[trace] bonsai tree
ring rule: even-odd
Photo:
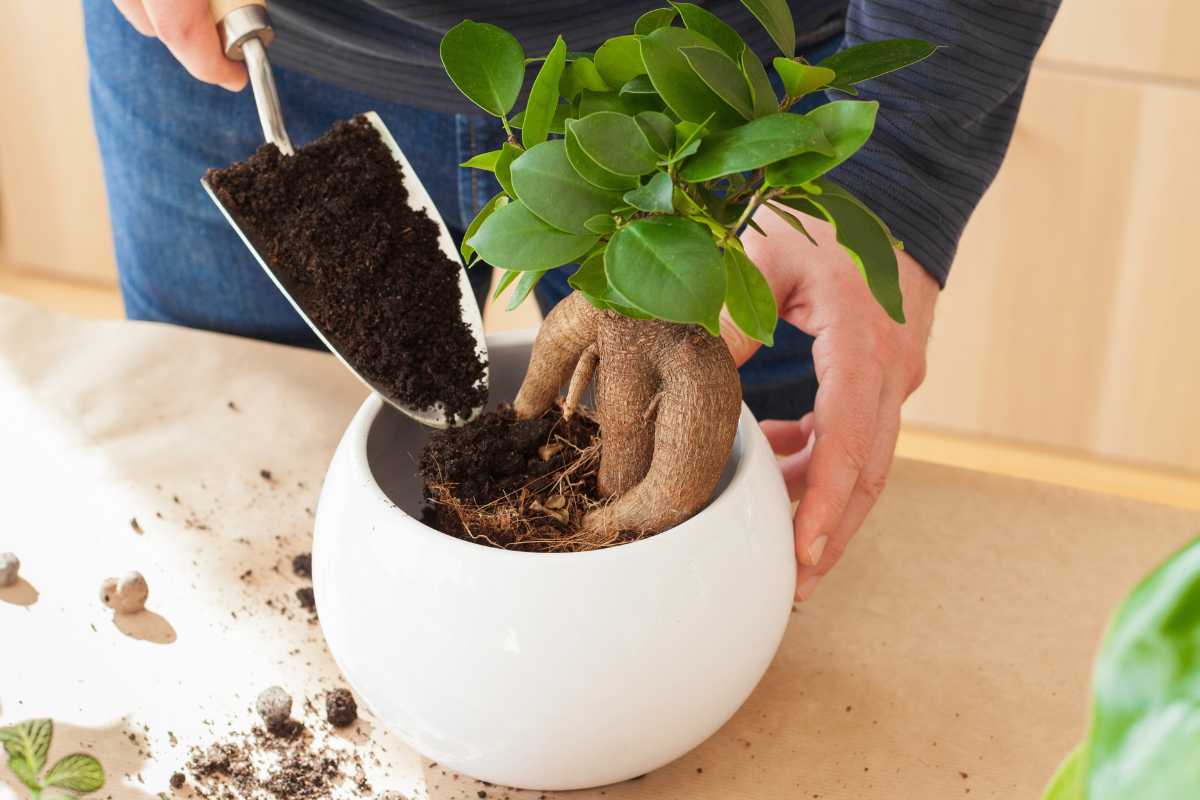
[[[601,429],[600,494],[614,499],[586,516],[585,529],[657,532],[684,521],[710,498],[730,452],[740,412],[741,390],[734,362],[718,333],[721,310],[749,336],[770,346],[778,315],[773,293],[737,237],[763,207],[806,236],[804,216],[830,221],[879,302],[898,323],[904,321],[893,238],[879,217],[825,174],[854,154],[871,136],[879,103],[855,99],[857,84],[928,57],[936,47],[917,39],[871,43],[841,51],[815,66],[795,56],[795,30],[786,0],[743,0],[783,53],[772,61],[785,94],[779,97],[762,62],[731,26],[696,4],[680,2],[641,15],[630,34],[610,38],[591,53],[570,52],[560,36],[545,57],[527,58],[516,38],[494,25],[463,21],[446,33],[439,50],[449,77],[470,100],[500,120],[508,136],[502,148],[473,157],[462,166],[493,172],[502,190],[481,209],[466,231],[461,252],[469,264],[481,260],[505,270],[500,289],[516,283],[511,308],[523,301],[548,269],[579,263],[569,281],[574,290],[544,321],[514,410],[526,419],[545,413],[570,381],[562,413],[571,415],[595,373],[595,415]],[[788,112],[801,98],[824,89],[848,96],[804,114]],[[524,109],[510,117],[530,67],[537,67]]]

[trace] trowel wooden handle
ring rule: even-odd
[[[248,6],[260,6],[265,8],[266,4],[265,0],[210,0],[210,9],[215,23],[219,23],[227,15],[236,9]]]

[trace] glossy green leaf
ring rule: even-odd
[[[37,772],[23,757],[10,757],[8,760],[9,769],[31,790],[38,791],[42,788],[37,779]]]
[[[511,180],[511,164],[525,151],[516,145],[507,142],[502,146],[501,154],[496,163],[495,174],[497,181],[509,196],[516,196]]]
[[[686,47],[681,49],[684,57],[695,72],[710,89],[745,119],[752,119],[754,115],[753,101],[749,85],[739,66],[722,52],[705,47]]]
[[[1051,780],[1043,796],[1043,800],[1087,800],[1086,786],[1088,759],[1088,755],[1085,747],[1081,746],[1071,752],[1061,765]]]
[[[758,268],[741,249],[735,246],[727,246],[724,251],[723,258],[726,274],[725,305],[733,321],[746,335],[769,346],[773,346],[773,337],[777,321],[777,306],[772,290]]]
[[[580,96],[577,113],[573,117],[579,119],[601,111],[613,112],[626,116],[632,116],[640,110],[634,102],[635,95],[621,95],[616,92],[596,92],[589,90],[583,90]]]
[[[838,241],[849,254],[864,277],[874,297],[893,320],[900,323],[905,321],[899,281],[897,260],[889,235],[878,219],[859,202],[839,194],[823,193],[808,200],[820,209],[828,221],[833,224]]]
[[[1200,541],[1196,539],[1136,587],[1118,611],[1105,638],[1093,672],[1093,708],[1091,729],[1087,744],[1088,756],[1087,800],[1171,800],[1195,797],[1200,783]]]
[[[498,149],[482,153],[476,155],[466,161],[458,165],[463,168],[473,168],[491,172],[495,171],[497,161],[499,160],[502,151]]]
[[[103,787],[106,778],[100,762],[89,754],[75,753],[64,757],[54,764],[44,778],[45,786],[60,788],[82,793],[88,793],[96,791]]]
[[[582,178],[569,162],[564,140],[556,139],[544,142],[527,151],[513,162],[511,170],[512,182],[517,198],[532,212],[543,221],[565,232],[583,235],[589,233],[584,224],[591,216],[607,213],[620,204],[621,196],[619,192],[601,189]]]
[[[532,271],[545,270],[575,261],[597,242],[599,237],[593,234],[580,235],[563,232],[545,223],[519,202],[512,202],[494,211],[482,224],[469,243],[485,261],[497,267],[518,271]]]
[[[638,185],[638,178],[634,176],[618,175],[603,168],[587,155],[582,149],[574,132],[573,127],[577,120],[568,120],[565,139],[566,153],[569,161],[578,174],[590,183],[600,188],[605,189],[625,191]]]
[[[642,74],[635,77],[622,86],[619,92],[621,94],[638,94],[657,95],[657,92],[647,74]]]
[[[832,70],[825,67],[808,65],[788,58],[776,57],[773,62],[776,71],[779,75],[787,95],[794,98],[799,98],[830,84],[836,77],[836,73]]]
[[[614,232],[616,228],[616,223],[613,216],[610,212],[609,214],[599,214],[592,217],[585,221],[584,226],[589,232],[603,235]]]
[[[714,335],[719,335],[718,315],[725,297],[725,276],[721,256],[709,232],[697,223],[676,216],[661,216],[634,220],[613,235],[605,252],[605,273],[610,285],[636,308],[664,321],[701,324]]]
[[[660,28],[670,26],[678,13],[672,8],[660,8],[648,11],[641,15],[634,25],[634,33],[638,35],[646,35]]]
[[[654,171],[659,157],[648,142],[640,127],[632,117],[608,110],[590,114],[569,124],[570,129],[583,152],[605,170],[619,175],[638,176]]]
[[[551,129],[558,106],[559,88],[565,64],[566,48],[565,40],[559,36],[538,73],[532,85],[524,113],[522,132],[522,143],[527,150],[546,141]]]
[[[494,300],[498,299],[507,287],[520,277],[523,272],[511,271],[504,271],[501,276],[493,293],[492,298]]]
[[[639,210],[650,213],[674,213],[673,198],[673,184],[669,175],[663,172],[658,172],[645,185],[624,194],[623,198],[625,202]]]
[[[698,122],[711,118],[713,127],[732,127],[743,121],[743,117],[710,88],[696,72],[682,52],[682,48],[703,47],[720,52],[720,48],[710,40],[692,31],[680,28],[669,27],[656,30],[641,40],[643,61],[654,86],[665,103],[680,119]]]
[[[9,758],[21,759],[32,768],[35,774],[44,767],[53,734],[53,722],[49,719],[33,719],[0,729],[0,739]]]
[[[642,61],[639,37],[632,35],[624,35],[609,39],[596,50],[594,63],[603,80],[611,87],[620,87],[639,75],[645,74],[646,71]]]
[[[832,153],[831,145],[817,124],[804,116],[790,113],[776,113],[749,122],[737,128],[705,136],[698,152],[680,169],[680,175],[689,182],[708,180],[732,173],[755,169],[804,152],[817,152]]]
[[[470,261],[475,252],[473,248],[467,243],[483,222],[497,207],[508,202],[508,197],[501,191],[495,195],[482,207],[469,224],[463,236],[459,249],[464,261]]]
[[[520,273],[520,276],[517,282],[512,295],[506,307],[506,311],[513,311],[523,303],[528,297],[535,287],[537,283],[546,273],[546,271],[525,271]]]
[[[763,63],[753,51],[748,48],[742,53],[741,60],[742,71],[745,75],[750,89],[754,117],[762,117],[779,111],[779,101]]]
[[[938,47],[933,44],[919,39],[897,39],[862,44],[839,51],[820,62],[818,66],[833,70],[836,74],[830,85],[839,88],[847,87],[900,69],[928,58]]]
[[[568,284],[593,299],[603,302],[608,290],[608,283],[604,271],[604,252],[602,251],[594,255],[590,256],[582,262],[577,270],[568,277]]]
[[[701,136],[706,130],[707,119],[704,123],[679,122],[675,126],[676,147],[670,158],[662,162],[663,165],[674,163],[692,155],[698,150],[701,142]]]
[[[577,98],[584,89],[603,92],[612,90],[603,79],[592,60],[588,58],[581,58],[572,62],[564,68],[559,89],[560,95],[569,101]]]
[[[695,4],[686,2],[672,2],[671,4],[678,12],[686,28],[707,38],[717,45],[735,62],[739,61],[746,45],[741,36],[728,24],[707,10]]]
[[[864,211],[875,219],[876,224],[880,226],[889,238],[894,249],[904,250],[904,244],[895,237],[885,222],[870,208],[838,183],[825,176],[803,185],[802,189],[808,197],[815,195],[832,195],[841,197],[860,206]]]
[[[799,232],[803,235],[815,246],[817,243],[800,220],[796,217],[773,202],[765,203],[766,208],[795,230]],[[818,218],[825,218],[815,206],[812,208]]]
[[[524,51],[514,36],[495,25],[464,20],[449,30],[442,38],[439,49],[441,61],[449,77],[464,95],[481,108],[494,116],[502,117],[510,111],[517,100],[524,78]]]
[[[805,115],[820,127],[832,147],[832,154],[804,153],[771,165],[766,171],[766,183],[772,186],[796,186],[814,180],[847,160],[867,142],[872,134],[879,105],[877,101],[841,100],[819,106]]]
[[[792,57],[795,53],[796,37],[793,19],[787,0],[742,0],[743,5],[747,7],[764,28],[785,56]]]
[[[551,133],[563,134],[565,129],[565,120],[571,116],[571,105],[560,102],[555,108],[548,131]],[[519,129],[523,128],[525,112],[523,111],[516,115],[509,121],[511,127]]]
[[[647,111],[637,114],[634,118],[651,148],[661,156],[667,156],[674,142],[675,130],[674,125],[670,118],[660,112]]]

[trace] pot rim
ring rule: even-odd
[[[748,461],[759,456],[759,450],[767,444],[762,436],[754,436],[757,422],[743,401],[731,457],[735,460],[733,473],[724,488],[702,509],[689,519],[660,533],[632,542],[588,551],[547,553],[510,550],[488,546],[450,536],[427,525],[391,500],[380,486],[374,475],[367,452],[371,432],[385,401],[376,393],[372,393],[359,408],[347,429],[346,436],[362,431],[347,453],[352,471],[360,476],[362,488],[370,494],[369,500],[398,512],[413,523],[413,536],[425,537],[430,546],[471,548],[462,552],[484,559],[552,559],[560,560],[590,558],[594,560],[624,558],[656,548],[683,546],[689,532],[697,536],[707,532],[720,536],[721,531],[713,531],[702,522],[705,515],[725,503],[735,502],[734,498],[743,491],[748,480]],[[489,350],[515,345],[531,345],[536,331],[505,331],[488,335]]]

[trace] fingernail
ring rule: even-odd
[[[813,575],[803,581],[797,588],[795,595],[796,599],[800,601],[806,600],[813,592],[820,579],[819,575]]]
[[[808,559],[808,564],[814,567],[818,565],[828,542],[828,536],[822,535],[814,540],[807,549]]]

